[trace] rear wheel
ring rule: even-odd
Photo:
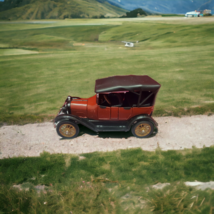
[[[144,138],[148,137],[152,134],[154,130],[154,126],[151,122],[147,121],[141,121],[139,122],[133,126],[131,132],[132,130],[132,134],[136,137],[140,138]]]
[[[73,122],[67,121],[61,121],[63,122],[59,122],[56,128],[58,135],[64,138],[66,138],[71,139],[77,137],[79,133],[79,129],[78,125]]]

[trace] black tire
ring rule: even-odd
[[[132,129],[131,130],[133,135],[138,138],[146,138],[150,136],[153,132],[154,131],[154,127],[153,123],[152,123],[148,121],[141,121],[137,123],[132,127]]]
[[[73,122],[69,121],[62,121],[57,124],[56,130],[59,136],[63,137],[61,138],[72,139],[78,136],[79,132],[79,128],[78,125]]]

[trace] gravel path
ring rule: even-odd
[[[159,146],[163,150],[179,150],[193,147],[201,148],[204,146],[209,147],[214,145],[214,115],[211,116],[199,115],[198,116],[184,117],[180,118],[174,117],[161,117],[153,118],[159,123],[159,131],[155,136],[145,139],[139,139],[134,137],[128,133],[100,133],[98,136],[97,134],[85,129],[81,129],[84,134],[74,139],[70,140],[62,140],[57,134],[51,122],[36,124],[29,124],[21,126],[16,125],[10,126],[4,126],[0,128],[0,159],[4,158],[22,156],[39,156],[44,151],[51,153],[68,153],[73,154],[88,153],[96,151],[111,151],[121,149],[141,147],[144,150],[153,151]]]

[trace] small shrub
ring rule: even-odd
[[[212,204],[214,197],[214,192],[212,191],[198,191],[191,187],[188,187],[181,183],[182,184],[177,184],[168,186],[161,190],[150,190],[148,194],[149,195],[148,204],[153,212],[154,213],[195,213],[193,214],[202,213],[210,213],[205,211],[211,209],[213,204]]]

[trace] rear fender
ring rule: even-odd
[[[155,127],[157,128],[158,127],[158,123],[150,116],[146,115],[139,115],[131,119],[130,123],[129,124],[129,128],[128,126],[129,130],[130,130],[133,125],[141,121],[146,121],[151,122],[154,126]]]

